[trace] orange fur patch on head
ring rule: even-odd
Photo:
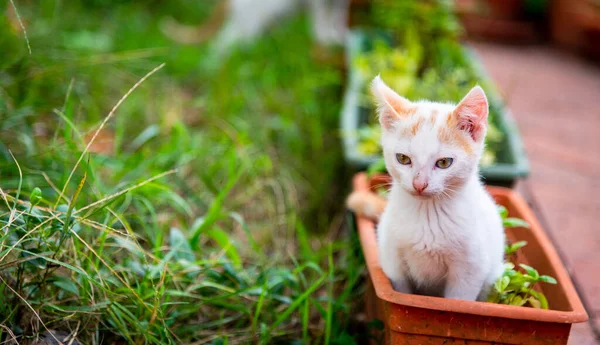
[[[469,155],[473,153],[473,148],[472,144],[465,134],[458,127],[458,118],[451,111],[448,115],[446,122],[446,126],[439,128],[438,134],[438,138],[442,143],[449,144],[455,144],[465,151]]]
[[[425,125],[429,124],[432,128],[435,124],[437,118],[438,110],[433,110],[429,116],[421,116],[415,119],[409,126],[405,128],[402,134],[405,136],[415,136],[418,131]]]
[[[447,115],[446,123],[446,127],[451,128],[457,127],[458,125],[458,119],[455,115],[454,117],[454,112],[449,112]]]
[[[413,105],[408,106],[407,105],[398,100],[391,100],[390,104],[396,112],[396,113],[402,117],[407,117],[413,115],[416,111],[417,107]]]
[[[424,118],[422,117],[420,117],[411,125],[408,131],[412,136],[416,135],[416,134],[424,123]]]
[[[440,112],[436,109],[435,108],[432,112],[430,117],[429,118],[430,125],[434,126],[433,125],[435,124],[437,117],[439,113]]]

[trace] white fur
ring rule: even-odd
[[[503,272],[504,245],[505,239],[501,220],[494,202],[479,181],[478,164],[483,148],[485,131],[476,142],[466,133],[473,147],[473,153],[469,154],[456,143],[444,144],[438,138],[438,128],[446,125],[447,116],[438,116],[433,125],[426,120],[415,135],[404,135],[403,130],[411,125],[416,118],[423,117],[428,118],[434,110],[441,114],[447,114],[455,109],[455,105],[423,102],[407,103],[416,106],[416,113],[402,119],[398,111],[387,111],[388,116],[397,115],[390,129],[383,126],[381,142],[388,172],[392,175],[393,182],[387,206],[381,217],[378,227],[379,256],[382,269],[390,279],[395,289],[400,292],[424,294],[464,300],[485,299],[490,287]],[[380,97],[401,97],[395,94],[378,92],[386,87],[380,79],[375,79],[372,89],[381,107],[398,104]],[[453,164],[447,169],[435,168],[435,163],[439,158],[453,157]],[[429,185],[420,196],[413,186],[413,179],[424,179]],[[400,165],[395,155],[399,153],[409,156],[413,162],[409,165]],[[474,94],[485,97],[482,90],[478,89]],[[484,116],[482,121],[487,121],[487,102]],[[386,113],[383,108],[379,114]]]
[[[348,0],[230,0],[230,9],[227,22],[215,41],[217,50],[221,53],[225,53],[235,44],[252,40],[262,34],[272,25],[301,6],[309,7],[313,33],[317,41],[323,44],[339,44],[343,43],[347,29]]]

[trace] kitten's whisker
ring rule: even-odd
[[[383,183],[377,184],[372,187],[373,189],[377,189],[387,187],[392,187],[393,185],[393,183],[389,182],[385,182],[387,183]]]
[[[438,199],[440,199],[443,197],[450,199],[451,198],[457,194],[457,190],[452,188],[447,187],[445,188],[444,188],[438,196]]]

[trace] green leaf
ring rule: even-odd
[[[271,325],[269,332],[270,333],[294,311],[301,303],[305,300],[316,290],[320,287],[325,280],[326,276],[321,276],[318,280],[305,290],[302,294],[298,296],[290,306],[280,313],[278,318]]]
[[[557,284],[557,283],[556,279],[550,276],[546,275],[543,275],[539,277],[539,281],[551,284]]]
[[[131,151],[135,151],[137,150],[147,142],[151,139],[159,135],[160,133],[160,128],[158,125],[154,124],[152,125],[151,125],[145,129],[132,141],[130,145],[130,149]]]
[[[30,196],[30,202],[32,206],[34,206],[38,204],[42,199],[42,193],[40,188],[36,187],[35,187],[31,193]]]
[[[47,308],[55,310],[66,313],[71,313],[75,312],[80,313],[87,313],[105,309],[112,303],[106,300],[105,302],[98,302],[92,305],[75,305],[71,306],[67,305],[62,305],[58,306],[49,303],[44,306]]]
[[[135,255],[140,258],[144,256],[145,255],[142,248],[135,242],[131,239],[126,237],[120,236],[118,236],[114,235],[116,236],[111,236],[118,245],[120,247]]]
[[[511,247],[519,249],[527,245],[529,243],[526,241],[519,241],[517,242],[512,244]]]
[[[503,280],[500,279],[496,280],[494,284],[494,288],[498,293],[502,293],[502,281]]]
[[[519,249],[527,245],[527,241],[520,241],[506,246],[505,249],[506,255],[510,255],[514,253]]]
[[[524,305],[527,301],[528,300],[524,300],[520,295],[515,295],[511,300],[509,305],[520,306]]]
[[[508,288],[512,290],[519,290],[530,278],[527,277],[521,273],[513,270],[514,271],[507,272],[506,276],[510,277],[511,283],[510,283]]]
[[[237,249],[230,240],[228,234],[222,230],[217,228],[213,228],[213,229],[206,231],[206,235],[215,241],[219,246],[225,250],[225,253],[232,262],[236,267],[240,267],[242,262]]]
[[[52,278],[52,284],[56,286],[77,296],[79,296],[79,287],[70,279],[66,277],[62,276],[56,276]]]
[[[510,282],[510,278],[506,276],[503,276],[501,280],[501,288],[503,292],[506,289]]]
[[[519,266],[525,270],[529,276],[535,279],[538,279],[539,277],[539,273],[532,267],[525,264],[519,264]]]
[[[535,300],[539,303],[539,307],[542,309],[548,309],[548,302],[544,294],[540,292],[534,290],[530,290],[532,291],[529,291],[529,294],[533,296]],[[532,297],[529,298],[532,299]]]
[[[505,228],[513,228],[518,227],[529,228],[529,224],[523,220],[518,218],[507,218],[503,219],[503,224]]]
[[[52,258],[40,255],[34,252],[26,250],[22,250],[23,253],[26,253],[37,257],[44,260],[64,267],[79,274],[84,276],[87,280],[93,281],[98,284],[100,284],[94,280],[91,276],[89,276],[86,272],[79,268]]]
[[[64,239],[68,233],[70,223],[72,219],[71,215],[75,208],[75,204],[80,194],[80,193],[84,186],[87,178],[87,169],[83,175],[71,200],[69,203],[62,231],[62,235],[59,241],[58,247],[61,247],[62,243]],[[88,157],[88,168],[89,166],[89,155]]]
[[[506,288],[509,284],[510,282],[510,278],[506,276],[502,276],[501,278],[497,279],[495,283],[494,282],[494,287],[497,292],[500,293],[504,292]]]
[[[225,186],[219,191],[219,193],[212,202],[206,215],[198,220],[193,228],[190,243],[192,249],[197,249],[199,241],[200,235],[216,222],[224,217],[221,211],[224,200],[236,184],[243,173],[244,169],[238,169],[234,174],[227,182]]]
[[[497,205],[498,211],[502,219],[503,219],[507,218],[508,214],[508,213],[507,209],[503,206],[501,205]]]
[[[531,297],[526,300],[534,307],[534,308],[539,309],[541,308],[541,304],[540,301],[534,298]]]
[[[184,234],[177,228],[171,228],[169,236],[169,243],[172,253],[173,251],[175,259],[184,259],[190,262],[195,261],[195,256],[189,243]]]

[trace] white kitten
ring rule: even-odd
[[[284,18],[304,8],[308,10],[312,26],[313,36],[317,42],[326,45],[343,44],[347,30],[347,21],[349,6],[349,0],[222,0],[215,12],[214,18],[208,20],[208,24],[197,27],[191,27],[179,24],[171,18],[166,19],[161,25],[163,33],[176,41],[189,44],[203,42],[215,33],[213,27],[219,25],[218,21],[226,20],[214,39],[213,48],[219,56],[224,56],[237,44],[250,42],[261,35]]]
[[[465,300],[485,299],[490,288],[503,271],[504,246],[505,241],[502,223],[494,202],[479,181],[478,164],[483,148],[487,126],[488,106],[484,91],[478,86],[474,87],[457,106],[426,101],[410,102],[389,88],[380,78],[376,77],[372,84],[372,91],[378,103],[378,113],[382,130],[381,142],[387,169],[393,180],[388,203],[381,217],[378,227],[379,256],[382,269],[390,279],[395,290],[406,293],[413,293]]]
[[[230,0],[230,13],[224,28],[216,39],[218,50],[224,52],[235,44],[251,40],[262,34],[271,26],[276,23],[283,17],[292,13],[301,6],[308,6],[314,36],[318,42],[326,45],[343,43],[347,27],[348,0]]]

